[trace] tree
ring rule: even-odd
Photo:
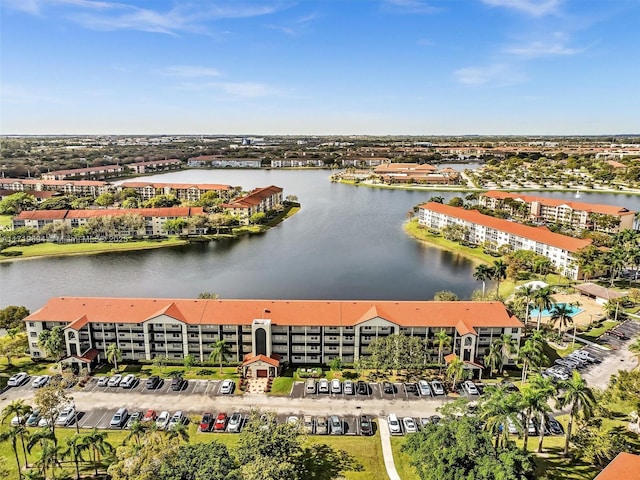
[[[407,436],[406,441],[401,449],[411,457],[411,464],[416,468],[419,478],[425,480],[439,479],[444,480],[463,479],[486,480],[502,479],[506,480],[530,478],[534,467],[530,454],[510,444],[501,449],[496,449],[492,443],[491,435],[481,427],[478,419],[464,415],[458,419],[446,419],[436,425],[428,425],[418,433]]]
[[[485,264],[479,264],[475,269],[473,274],[474,278],[478,281],[482,281],[482,292],[483,298],[485,295],[485,284],[486,280],[493,278],[493,269]]]
[[[180,200],[173,195],[156,195],[144,203],[143,206],[145,208],[161,208],[172,207],[180,204]]]
[[[83,449],[88,451],[95,470],[95,474],[98,475],[98,471],[102,456],[103,456],[109,453],[113,450],[113,446],[106,440],[107,436],[107,432],[98,432],[95,428],[90,432],[83,435],[81,442]]]
[[[118,362],[122,360],[122,352],[116,343],[112,343],[107,347],[106,354],[106,358],[108,362],[114,364],[114,370],[118,371]]]
[[[572,313],[573,311],[570,305],[566,304],[555,304],[551,312],[550,323],[554,324],[558,323],[558,333],[561,338],[568,325],[573,323]]]
[[[456,197],[452,197],[450,201],[448,203],[449,206],[458,207],[463,207],[464,205],[464,200],[460,197],[454,196]]]
[[[189,354],[184,357],[183,363],[185,368],[185,372],[189,372],[193,367],[196,363],[196,359],[194,355],[190,354]]]
[[[139,447],[141,443],[140,440],[143,435],[151,428],[144,423],[136,419],[129,428],[129,432],[122,443],[125,444],[132,438],[135,438],[136,445]]]
[[[459,301],[459,299],[458,295],[453,292],[444,290],[440,291],[439,291],[434,294],[434,301],[448,301],[446,302],[455,301]]]
[[[26,332],[17,333],[15,329],[11,329],[7,335],[0,337],[0,355],[6,357],[8,366],[12,366],[12,357],[24,355],[25,352],[28,347],[28,342]]]
[[[76,479],[80,480],[79,462],[83,461],[82,454],[84,450],[84,446],[82,442],[83,438],[81,434],[77,434],[66,439],[65,442],[66,449],[61,452],[62,458],[70,457],[74,463],[76,471]]]
[[[186,219],[182,218],[178,218],[173,220],[167,220],[163,225],[163,230],[170,234],[181,234],[186,227],[188,227],[189,223]]]
[[[168,358],[165,356],[155,356],[152,361],[152,364],[160,369],[161,373],[163,372],[164,366],[166,366],[168,362]]]
[[[14,400],[2,410],[2,417],[1,421],[3,424],[6,420],[17,416],[19,419],[19,424],[22,426],[26,420],[27,416],[31,413],[32,409],[30,405],[25,404],[23,400]],[[25,435],[28,439],[29,433],[27,429],[23,428],[16,431],[20,437],[25,463],[25,468],[28,468],[28,463],[27,452],[25,444]]]
[[[115,197],[114,193],[106,192],[99,195],[96,198],[94,202],[97,205],[103,207],[107,207],[112,206],[115,202]]]
[[[498,449],[501,445],[504,449],[508,444],[509,434],[508,424],[516,425],[517,430],[523,430],[518,415],[520,411],[521,396],[520,392],[511,393],[507,390],[507,386],[486,386],[480,407],[480,418],[485,424],[484,428],[492,434],[495,439],[495,448]]]
[[[63,327],[59,326],[56,326],[51,329],[41,331],[38,337],[38,345],[44,352],[47,358],[51,358],[58,362],[60,367],[60,372],[62,372],[62,364],[60,363],[66,352]]]
[[[501,370],[503,366],[505,358],[508,358],[512,355],[517,351],[517,346],[515,341],[510,334],[503,334],[492,342],[498,344],[501,353],[499,366]]]
[[[573,371],[572,377],[568,380],[559,382],[558,387],[562,392],[557,401],[558,408],[570,407],[569,418],[566,434],[566,438],[564,450],[565,457],[569,456],[569,444],[571,437],[571,431],[575,417],[582,415],[587,419],[591,416],[595,402],[594,392],[588,387],[586,382],[577,371]]]
[[[502,357],[502,347],[497,342],[493,342],[487,350],[486,354],[484,358],[484,363],[485,367],[490,367],[490,375],[493,376],[495,370],[501,368],[502,363],[501,359]]]
[[[335,357],[329,362],[330,370],[333,371],[342,371],[344,367],[343,368],[343,363],[341,358],[339,357]]]
[[[638,359],[640,362],[640,338],[638,338],[631,344],[630,344],[628,348],[630,352],[634,353],[635,355]]]
[[[433,196],[428,199],[428,202],[443,203],[444,203],[444,197],[440,196]]]
[[[24,210],[35,210],[36,206],[36,200],[34,196],[23,192],[19,192],[14,194],[13,194],[6,197],[0,201],[0,214],[5,215],[17,215]]]
[[[519,352],[519,358],[523,365],[522,370],[522,384],[526,381],[528,370],[531,368],[538,369],[549,360],[544,353],[544,341],[542,332],[538,331],[533,331],[532,335],[526,339]]]
[[[188,428],[184,423],[181,422],[174,425],[170,428],[165,431],[166,435],[171,439],[181,440],[186,443],[189,443],[189,437],[190,439]]]
[[[142,438],[141,445],[124,445],[117,448],[114,460],[108,468],[108,474],[112,480],[158,480],[164,464],[169,464],[177,461],[178,442],[159,431],[151,431]],[[199,480],[202,477],[195,477]]]
[[[525,307],[524,330],[526,335],[526,330],[529,319],[529,313],[530,303],[535,291],[534,287],[530,285],[522,285],[516,289],[515,294],[516,298],[523,298],[525,302]]]
[[[261,224],[265,221],[266,215],[264,212],[256,212],[249,217],[249,223],[253,225]]]
[[[521,396],[521,406],[523,409],[523,423],[522,421],[524,438],[523,449],[528,452],[528,446],[529,430],[528,426],[533,416],[538,413],[541,414],[540,430],[544,431],[544,414],[551,410],[547,403],[549,398],[549,392],[535,388],[533,385],[524,390]]]
[[[55,439],[55,421],[62,406],[68,405],[69,400],[64,387],[60,382],[53,381],[47,385],[38,389],[35,394],[34,399],[34,404],[40,411],[41,416],[47,419]]]
[[[546,286],[537,289],[534,293],[533,298],[533,303],[538,311],[537,328],[535,329],[539,330],[540,328],[542,314],[543,310],[549,310],[555,302],[555,299],[552,297],[553,291],[550,286]]]
[[[447,368],[446,373],[448,378],[452,379],[452,387],[455,392],[457,382],[460,380],[464,373],[464,362],[457,357],[455,357],[450,363]]]
[[[22,474],[20,462],[18,454],[17,444],[18,438],[23,434],[24,427],[20,425],[18,426],[11,426],[0,434],[0,442],[9,442],[14,453],[18,472],[18,478],[22,480]]]
[[[552,379],[538,374],[533,377],[529,388],[535,391],[535,397],[538,397],[535,402],[531,400],[531,404],[532,414],[539,415],[538,423],[541,427],[545,425],[546,414],[549,410],[548,400],[557,394],[557,388]],[[539,432],[538,453],[542,453],[544,436],[544,428],[540,428]]]
[[[492,279],[497,280],[496,295],[498,298],[499,294],[500,281],[507,278],[507,271],[508,265],[502,260],[497,260],[493,262],[492,273]]]
[[[225,444],[215,441],[189,445],[182,445],[177,449],[177,454],[165,459],[160,468],[158,480],[239,480],[238,467],[234,459]]]
[[[202,292],[198,294],[198,299],[218,299],[220,298],[219,294],[218,294],[214,292]]]
[[[15,306],[11,305],[0,310],[0,329],[8,330],[17,328],[21,330],[25,330],[25,324],[22,320],[29,315],[30,311],[24,306]]]
[[[212,350],[208,358],[213,362],[219,362],[220,374],[223,374],[222,366],[228,354],[228,347],[224,339],[221,339],[210,345]]]

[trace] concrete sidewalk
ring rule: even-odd
[[[385,466],[388,476],[390,480],[401,480],[401,479],[396,469],[390,439],[390,434],[386,418],[379,416],[378,421],[380,436]]]

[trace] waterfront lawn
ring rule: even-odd
[[[10,215],[0,215],[0,230],[4,229],[5,228],[11,228],[12,226],[12,216]]]
[[[44,256],[51,256],[102,253],[117,251],[142,250],[173,246],[184,245],[189,242],[175,237],[171,237],[163,240],[151,240],[124,242],[109,242],[89,243],[67,244],[43,243],[25,246],[20,245],[7,248],[2,252],[22,252],[22,255],[15,257],[0,258],[0,261],[5,260],[12,260],[18,258],[24,258]]]

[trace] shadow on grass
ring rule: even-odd
[[[535,456],[535,478],[541,480],[592,480],[600,470],[591,464],[578,458],[563,458],[563,447],[545,447],[545,451],[544,456]]]

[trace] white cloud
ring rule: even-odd
[[[526,58],[534,58],[550,56],[568,56],[578,54],[584,51],[584,49],[572,48],[567,45],[569,40],[568,36],[563,33],[557,32],[547,39],[543,40],[535,40],[525,44],[510,46],[503,50],[507,53]]]
[[[300,36],[308,30],[311,23],[318,18],[317,14],[313,13],[297,19],[285,25],[279,24],[270,24],[265,27],[272,30],[279,31],[287,35],[294,37]]]
[[[461,68],[453,73],[458,82],[465,85],[478,86],[488,85],[489,86],[507,86],[523,82],[527,79],[525,75],[515,70],[510,66],[505,64],[494,64],[486,66],[478,66]]]
[[[480,0],[486,4],[495,7],[501,7],[518,10],[518,11],[537,17],[556,13],[562,1],[563,0]]]
[[[423,1],[419,0],[385,0],[383,6],[385,10],[403,13],[435,13],[440,11],[440,8],[434,7]]]
[[[192,91],[208,91],[216,93],[223,94],[225,99],[238,98],[256,98],[278,96],[282,95],[281,91],[267,84],[258,82],[205,82],[195,83],[191,82],[181,84],[175,87],[179,90]]]
[[[221,75],[219,71],[213,68],[199,66],[177,65],[164,68],[159,72],[163,75],[175,77],[193,78],[204,77],[216,77]]]

